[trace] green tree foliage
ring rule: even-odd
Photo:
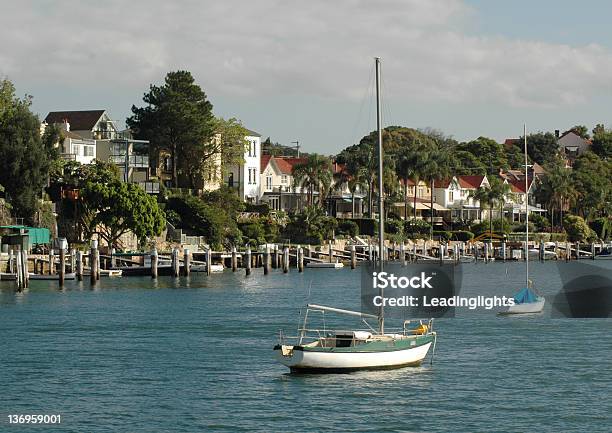
[[[602,214],[609,212],[609,207],[612,200],[612,162],[603,160],[592,152],[586,152],[577,158],[573,167],[573,178],[574,186],[579,204],[576,208],[578,214],[583,217],[588,221]]]
[[[590,137],[588,129],[585,125],[576,125],[569,130],[572,131],[576,134],[583,138],[588,140]]]
[[[179,186],[179,175],[187,180],[185,186],[192,188],[200,188],[204,179],[203,170],[210,168],[211,160],[220,156],[221,150],[219,140],[214,140],[215,128],[219,125],[212,113],[212,105],[189,71],[177,71],[167,73],[163,86],[151,85],[149,92],[144,95],[143,100],[146,105],[142,107],[132,106],[132,116],[125,121],[136,137],[150,141],[151,156],[154,163],[158,163],[160,149],[170,153],[173,163],[173,186]]]
[[[608,216],[609,217],[603,217],[597,218],[590,222],[589,225],[590,227],[601,240],[607,240],[611,237],[612,233],[612,218]]]
[[[45,141],[41,140],[39,119],[30,111],[31,97],[20,99],[15,96],[15,88],[9,80],[0,80],[0,183],[4,186],[7,199],[11,206],[15,216],[24,218],[29,223],[33,223],[38,209],[38,200],[41,196],[42,189],[46,182],[50,163],[54,156],[55,152],[49,142],[49,136],[45,136]]]
[[[528,156],[534,161],[541,165],[544,164],[556,156],[559,149],[556,136],[552,133],[548,132],[538,132],[536,133],[527,135]],[[522,145],[524,139],[522,136],[519,141]]]
[[[554,227],[554,221],[555,211],[559,215],[558,220],[562,226],[564,209],[568,207],[575,201],[577,193],[574,184],[573,175],[571,169],[565,167],[565,162],[562,158],[558,157],[548,161],[545,167],[546,173],[536,191],[536,195],[541,203],[545,203],[553,220],[552,223]]]
[[[568,236],[569,240],[573,242],[582,241],[593,239],[596,235],[590,228],[583,218],[579,216],[569,215],[564,218],[564,226]]]
[[[496,141],[486,137],[481,136],[476,139],[459,145],[457,149],[460,151],[469,152],[478,162],[476,165],[476,170],[482,167],[486,167],[487,173],[491,174],[499,172],[499,168],[508,169],[509,167],[506,151],[503,144],[497,143]]]
[[[310,206],[314,206],[314,193],[318,191],[318,205],[322,206],[325,201],[326,196],[332,184],[332,177],[331,166],[329,158],[316,154],[310,154],[303,163],[294,164],[292,172],[294,188],[301,187],[307,191],[308,202]]]
[[[228,247],[241,243],[242,236],[237,224],[238,214],[243,209],[243,205],[236,193],[228,188],[223,188],[216,191],[205,193],[202,197],[188,196],[189,195],[170,197],[166,205],[166,211],[172,211],[181,218],[177,228],[181,228],[190,235],[203,236],[209,244],[215,248],[222,247]]]
[[[309,244],[320,244],[327,239],[331,239],[338,224],[336,219],[332,217],[326,216],[321,208],[316,206],[309,206],[303,210],[303,212],[289,215],[289,221],[282,234],[283,239],[289,239],[292,243]]]
[[[597,125],[601,128],[595,128],[592,142],[592,151],[596,154],[601,158],[606,159],[612,159],[612,131],[604,129],[602,125]]]

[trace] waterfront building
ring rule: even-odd
[[[264,203],[268,203],[272,210],[278,210],[289,211],[301,209],[306,203],[306,193],[302,187],[294,185],[292,173],[294,165],[306,162],[306,158],[285,157],[281,156],[263,155],[260,161],[260,168],[261,176],[260,183],[261,187],[259,200]],[[318,192],[314,192],[316,197]]]
[[[260,197],[261,175],[260,176],[262,152],[261,141],[261,135],[253,131],[247,130],[248,134],[245,138],[247,143],[245,149],[242,162],[238,164],[230,164],[224,172],[224,183],[230,187],[236,189],[242,201],[250,203],[257,203]]]

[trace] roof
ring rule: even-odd
[[[70,124],[70,128],[74,130],[92,130],[106,110],[80,110],[78,111],[57,111],[49,112],[45,119],[48,124],[55,124],[64,123],[65,120]]]
[[[62,131],[62,133],[65,138],[80,139],[81,139],[82,141],[83,137],[71,131]]]
[[[518,144],[519,140],[518,138],[508,138],[506,139],[505,139],[504,143],[503,143],[505,147],[510,147],[516,145],[514,144]]]
[[[270,160],[272,157],[272,155],[266,154],[262,154],[260,160],[260,172],[263,173],[268,165]]]
[[[458,177],[460,187],[466,189],[475,189],[479,188],[482,184],[486,176],[480,175],[463,175]]]
[[[522,180],[508,180],[508,184],[509,184],[511,188],[511,192],[524,194],[526,192],[524,179]],[[534,180],[530,178],[528,181],[529,183],[529,190],[531,187],[531,185],[533,181]]]
[[[260,137],[262,135],[254,131],[250,130],[246,128],[245,128],[247,132],[247,136]]]
[[[434,188],[441,188],[445,189],[449,187],[450,184],[453,179],[452,178],[448,178],[448,179],[439,180],[435,180],[434,183]]]

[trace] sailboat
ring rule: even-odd
[[[304,319],[296,337],[285,337],[281,331],[279,342],[274,348],[276,359],[293,372],[345,372],[357,370],[373,370],[397,368],[420,365],[433,345],[435,351],[436,334],[433,330],[433,319],[418,322],[404,321],[402,328],[393,332],[385,332],[384,308],[380,307],[377,315],[313,304],[307,304]],[[314,312],[339,314],[359,317],[366,326],[366,329],[354,330],[340,330],[312,329],[308,327],[309,315]],[[376,73],[376,99],[379,163],[379,251],[384,252],[384,229],[382,146],[382,138],[380,100],[380,59],[375,57]],[[384,253],[377,256],[379,271],[383,267]],[[377,330],[366,321],[375,318],[378,323]],[[381,287],[379,295],[383,295]]]
[[[506,311],[499,313],[504,315],[519,314],[532,314],[539,313],[543,310],[545,302],[545,298],[538,295],[532,289],[532,282],[529,278],[529,250],[528,246],[529,238],[529,186],[528,167],[527,146],[526,125],[524,125],[524,147],[525,169],[525,193],[526,229],[525,248],[524,252],[525,256],[526,286],[514,295],[514,305],[508,307]]]

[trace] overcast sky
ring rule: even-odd
[[[105,109],[122,125],[133,103],[139,105],[150,83],[161,83],[167,71],[189,69],[212,101],[216,116],[241,118],[245,126],[286,145],[298,139],[304,150],[331,154],[356,141],[375,127],[373,100],[373,56],[381,56],[383,72],[384,123],[420,128],[433,127],[464,141],[484,135],[500,140],[521,134],[523,121],[532,130],[566,129],[576,124],[610,124],[612,101],[612,31],[608,22],[612,13],[612,3],[604,1],[448,0],[331,0],[115,1],[38,1],[5,2],[0,18],[0,75],[14,81],[19,93],[34,95],[33,109],[43,117],[52,110]]]

